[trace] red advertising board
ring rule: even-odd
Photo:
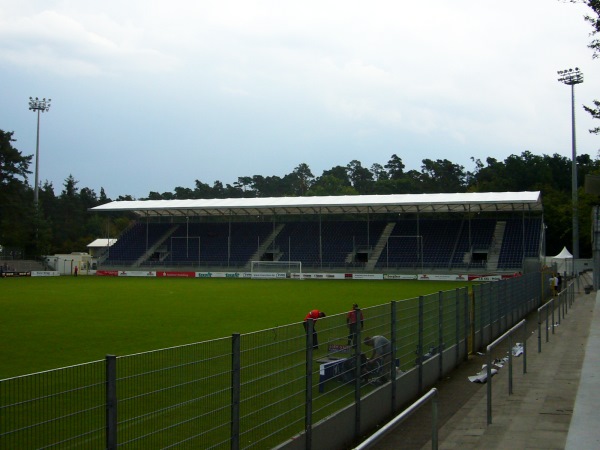
[[[96,273],[97,276],[118,276],[118,271],[116,270],[97,270]]]
[[[196,274],[195,272],[173,271],[157,271],[156,274],[157,277],[182,277],[195,278]]]

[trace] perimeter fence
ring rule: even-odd
[[[406,398],[400,398],[398,387],[404,377],[415,379],[418,386],[410,401],[415,400],[425,389],[467,357],[468,353],[481,348],[542,303],[542,299],[551,294],[545,274],[535,273],[509,279],[466,287],[411,299],[395,301],[363,309],[365,328],[357,327],[357,345],[352,345],[345,314],[330,316],[309,324],[307,334],[301,322],[252,333],[126,356],[107,356],[104,360],[23,376],[0,380],[0,449],[79,448],[85,449],[182,448],[221,449],[291,447],[312,448],[312,432],[316,425],[334,435],[339,431],[327,424],[342,409],[354,408],[348,428],[352,430],[351,440],[356,442],[375,417],[361,413],[361,405],[366,397],[382,388],[389,389],[384,397],[389,404],[380,410],[399,411]],[[373,350],[362,342],[365,336],[384,336],[391,342],[381,365],[365,363],[363,354]],[[318,330],[319,347],[312,348],[312,325]],[[433,368],[433,377],[424,370],[425,364]]]

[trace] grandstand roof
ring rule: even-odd
[[[519,192],[454,193],[334,196],[284,197],[208,199],[116,201],[92,208],[92,212],[132,212],[144,217],[171,216],[223,216],[307,214],[382,213],[428,213],[453,212],[457,213],[472,212],[502,212],[543,211],[540,192],[523,191]]]

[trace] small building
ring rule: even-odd
[[[99,238],[87,245],[88,253],[94,258],[98,258],[102,255],[106,253],[109,248],[117,242],[117,238]]]
[[[75,269],[76,267],[79,274],[86,274],[95,273],[95,269],[97,265],[96,260],[92,258],[92,256],[84,252],[73,252],[69,254],[62,254],[48,255],[44,257],[47,266],[53,270],[58,271],[60,275],[71,275],[75,273]]]

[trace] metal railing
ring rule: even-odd
[[[542,353],[542,324],[545,324],[545,343],[549,342],[550,329],[552,330],[552,334],[555,334],[555,327],[561,323],[561,318],[564,318],[573,304],[575,292],[575,281],[571,281],[566,288],[557,295],[537,309],[538,337],[537,335],[538,345],[538,353]],[[557,312],[558,318],[558,323],[555,319],[555,312]],[[545,319],[543,314],[545,311]],[[549,323],[551,317],[551,325]]]
[[[486,370],[487,374],[486,378],[487,390],[487,423],[492,424],[492,350],[499,344],[506,339],[508,340],[509,383],[509,395],[512,395],[513,391],[512,387],[513,381],[512,371],[513,367],[513,355],[512,336],[519,328],[523,328],[523,373],[526,374],[526,343],[527,337],[526,320],[524,319],[493,342],[487,346],[486,355],[487,353],[487,361]]]
[[[438,450],[438,408],[439,410],[438,392],[436,388],[432,388],[431,390],[421,397],[414,403],[375,433],[368,438],[355,448],[355,450],[364,450],[370,448],[393,430],[397,426],[409,417],[416,411],[430,400],[432,401],[432,421],[431,426],[432,430],[431,434],[432,448],[434,450]]]

